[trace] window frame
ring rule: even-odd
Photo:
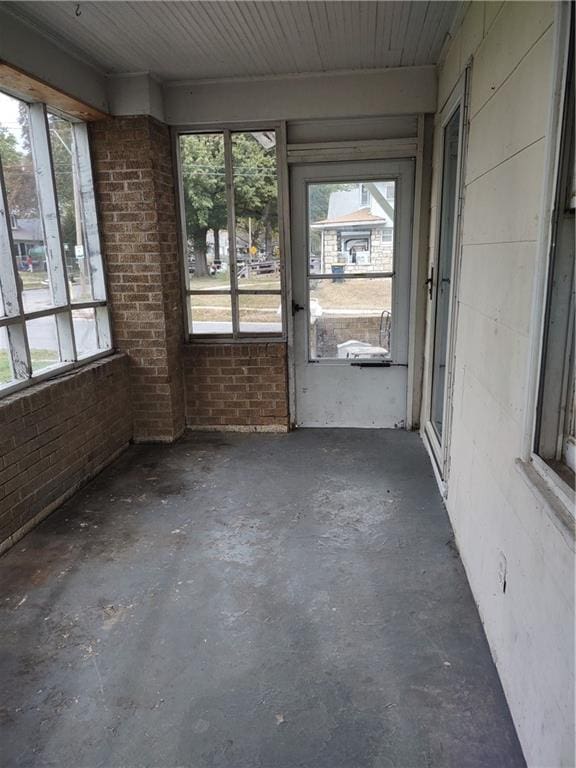
[[[0,273],[2,280],[0,288],[4,302],[4,314],[0,316],[0,329],[7,328],[9,358],[15,378],[6,384],[0,384],[0,399],[40,382],[57,377],[114,353],[105,268],[98,223],[87,123],[39,101],[30,101],[17,93],[2,89],[2,93],[26,105],[29,119],[30,143],[38,202],[54,305],[43,309],[28,311],[24,310],[23,291],[15,251],[11,224],[13,216],[9,208],[1,156],[0,161]],[[93,299],[77,303],[71,300],[53,163],[48,112],[71,123],[74,138],[85,242],[86,259],[93,269],[92,276]],[[26,326],[29,321],[53,316],[56,326],[59,361],[34,374]],[[92,354],[78,357],[72,312],[83,309],[94,309],[96,336],[103,348]]]
[[[287,296],[289,281],[287,277],[288,223],[285,219],[286,203],[286,150],[285,127],[283,123],[260,121],[256,123],[225,123],[178,126],[172,129],[172,139],[175,180],[178,202],[180,260],[182,275],[182,294],[185,310],[185,331],[186,341],[192,343],[220,343],[224,344],[254,342],[286,342],[288,338]],[[277,193],[280,282],[280,289],[256,290],[238,288],[236,266],[236,225],[234,207],[233,169],[232,156],[232,135],[236,133],[275,133],[275,148]],[[187,263],[187,235],[180,148],[180,136],[222,134],[224,143],[227,208],[227,220],[230,266],[230,286],[228,290],[219,289],[195,290],[190,287],[190,276]],[[280,332],[240,332],[239,295],[277,295],[282,311],[282,328]],[[231,296],[232,333],[194,333],[190,298],[194,295],[218,295]]]
[[[553,62],[553,79],[549,109],[546,165],[544,171],[544,187],[540,230],[537,248],[537,261],[534,282],[529,354],[527,391],[522,450],[517,464],[535,490],[540,491],[548,509],[552,510],[574,538],[576,492],[553,466],[540,456],[538,451],[540,407],[546,352],[546,340],[551,269],[553,265],[556,204],[562,172],[562,156],[566,107],[568,99],[568,82],[570,64],[570,34],[574,22],[572,6],[560,2],[556,8],[554,28],[555,32]]]
[[[565,216],[574,219],[574,208],[568,208],[569,185],[573,185],[574,141],[574,32],[572,28],[572,40],[567,53],[567,63],[562,112],[559,128],[558,159],[555,178],[550,240],[547,257],[547,273],[544,317],[533,449],[533,454],[559,476],[560,481],[571,487],[560,467],[565,466],[574,481],[574,467],[570,467],[564,457],[564,444],[571,436],[566,433],[568,414],[571,404],[574,382],[574,266],[572,262],[571,282],[564,285],[558,279],[558,271],[562,272],[564,261],[571,260],[573,254],[561,252]],[[549,367],[560,370],[561,375],[550,382]],[[551,452],[555,453],[554,458],[542,456]]]

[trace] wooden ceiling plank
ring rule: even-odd
[[[4,87],[8,91],[20,96],[26,100],[34,102],[44,102],[50,107],[58,110],[84,121],[95,121],[105,119],[107,114],[55,88],[51,85],[34,77],[0,59],[0,88]]]
[[[432,3],[409,1],[390,2],[289,0],[236,2],[229,0],[168,2],[164,0],[103,2],[82,1],[77,17],[74,4],[69,2],[32,2],[8,2],[10,12],[18,15],[75,55],[110,74],[148,72],[162,80],[194,80],[381,68],[392,66],[434,63],[458,4],[438,0]]]

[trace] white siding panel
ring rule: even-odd
[[[551,77],[552,62],[553,30],[549,29],[531,50],[516,70],[498,91],[472,119],[470,131],[470,146],[467,162],[467,180],[474,179],[546,135],[547,124],[547,111],[539,100],[533,98],[533,94],[545,92]]]
[[[530,2],[507,2],[500,13],[478,53],[475,60],[471,104],[471,114],[474,115],[502,84],[538,39],[553,22],[554,3]]]
[[[503,243],[537,240],[545,154],[545,141],[541,140],[481,177],[466,187],[466,204],[464,214],[463,242],[467,244],[484,243]]]
[[[456,358],[465,363],[467,371],[472,373],[506,413],[521,426],[525,399],[525,373],[527,358],[527,344],[525,338],[523,343],[516,331],[491,319],[484,314],[460,302],[459,313],[459,332],[456,350]],[[514,455],[518,455],[520,448],[519,442]]]
[[[536,253],[536,243],[503,244],[470,246],[464,246],[462,258],[462,267],[460,279],[460,301],[479,312],[496,323],[527,337],[529,329],[533,276]]]
[[[486,35],[488,31],[494,22],[498,14],[502,8],[504,4],[503,0],[487,0],[485,4],[484,34]]]
[[[438,109],[440,110],[448,98],[459,78],[461,73],[461,67],[462,31],[461,27],[456,33],[451,43],[445,58],[440,67],[438,86]]]
[[[468,59],[475,53],[481,43],[483,38],[485,6],[483,2],[471,2],[462,24],[462,40],[460,68],[465,67]]]

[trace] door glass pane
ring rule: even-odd
[[[238,284],[240,288],[280,290],[280,259],[278,217],[278,199],[276,165],[276,141],[274,131],[232,133],[232,147],[236,244],[236,257],[238,272]]]
[[[275,333],[280,334],[282,330],[282,308],[280,295],[267,295],[263,294],[255,295],[240,294],[238,298],[239,302],[239,317],[240,323],[239,328],[241,333]]]
[[[227,220],[226,183],[223,134],[192,134],[180,136],[180,154],[187,247],[186,264],[190,279],[190,288],[194,290],[229,288],[230,284]]]
[[[33,375],[59,362],[59,349],[55,316],[48,316],[26,321],[26,328],[30,350]]]
[[[308,184],[309,258],[309,274],[387,273],[393,270],[396,182],[392,180],[377,181]]]
[[[91,275],[85,249],[81,203],[72,125],[69,121],[52,114],[48,114],[49,135],[51,147],[63,247],[71,301],[75,303],[93,300],[93,292],[91,284]]]
[[[53,305],[52,295],[47,268],[45,242],[32,157],[28,108],[25,103],[0,92],[0,152],[7,196],[11,231],[18,275],[22,289],[23,306],[26,312],[43,309]]]
[[[209,294],[207,295],[192,295],[188,297],[191,303],[192,329],[192,333],[199,334],[232,334],[232,322],[231,299],[230,294],[225,294],[215,295]]]
[[[309,279],[309,360],[332,359],[390,359],[390,351],[392,312],[392,278],[361,278],[349,279],[339,276],[329,279]]]
[[[442,187],[440,221],[440,234],[436,281],[436,300],[431,399],[431,421],[440,439],[443,433],[446,372],[449,324],[450,286],[455,226],[460,112],[459,107],[446,127],[444,134],[444,157]]]

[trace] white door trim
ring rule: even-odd
[[[465,168],[468,133],[468,116],[471,64],[469,63],[439,114],[435,138],[438,142],[438,155],[435,168],[440,169],[441,176],[438,182],[434,221],[434,240],[429,269],[429,279],[434,268],[434,277],[429,305],[428,337],[426,341],[426,380],[424,396],[424,419],[423,436],[434,463],[443,493],[447,492],[449,469],[449,452],[452,418],[452,401],[458,305],[458,299],[462,246],[462,232],[465,180]],[[432,389],[437,291],[438,287],[437,281],[441,230],[443,169],[444,163],[444,130],[459,107],[460,114],[458,157],[456,187],[454,236],[453,240],[448,317],[448,333],[443,408],[444,422],[440,441],[431,422]]]

